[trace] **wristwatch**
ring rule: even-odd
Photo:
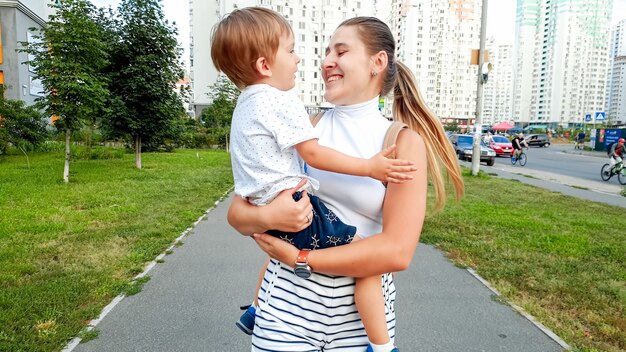
[[[311,250],[307,249],[302,249],[299,253],[294,266],[294,271],[295,275],[301,278],[305,279],[310,277],[312,270],[308,263],[308,256]]]

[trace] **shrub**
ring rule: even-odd
[[[92,160],[120,159],[123,157],[126,151],[124,148],[102,147],[95,147],[89,148],[81,146],[71,146],[71,152],[72,156],[77,159]]]

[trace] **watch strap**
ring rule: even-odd
[[[308,264],[308,255],[309,255],[311,250],[309,249],[301,249],[299,253],[296,260],[296,263]]]

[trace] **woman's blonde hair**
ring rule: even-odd
[[[446,201],[445,182],[441,171],[443,165],[446,169],[448,177],[451,178],[455,191],[457,202],[464,195],[464,185],[462,176],[455,152],[451,145],[439,120],[430,110],[425,103],[417,86],[415,78],[407,66],[395,59],[395,41],[389,27],[376,17],[355,17],[342,22],[339,27],[344,26],[355,26],[361,40],[365,45],[371,55],[383,51],[387,52],[388,62],[381,90],[381,96],[387,95],[393,88],[393,120],[403,122],[420,135],[424,141],[427,153],[428,173],[435,190],[436,199],[435,210],[442,209]]]
[[[249,8],[236,9],[219,22],[213,29],[211,44],[211,55],[213,63],[217,70],[225,73],[228,77],[238,88],[242,89],[256,81],[260,77],[256,67],[257,58],[264,57],[272,64],[278,50],[281,36],[291,34],[292,30],[286,19],[276,12],[269,9],[258,7],[247,7]]]

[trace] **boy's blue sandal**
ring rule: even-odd
[[[246,311],[240,316],[239,320],[235,323],[238,328],[248,335],[252,335],[255,323],[255,315],[256,311],[253,306],[243,306],[239,308]]]
[[[366,352],[373,352],[373,350],[371,346],[372,345],[368,345]],[[389,352],[399,352],[399,349],[395,347]]]

